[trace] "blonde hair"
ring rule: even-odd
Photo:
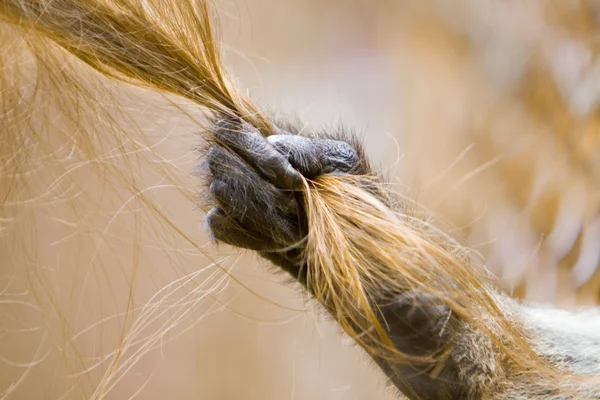
[[[323,176],[307,182],[304,194],[309,222],[309,232],[303,256],[309,266],[308,284],[317,300],[334,316],[346,333],[373,355],[402,363],[415,359],[399,352],[392,344],[374,305],[373,296],[381,295],[390,300],[410,289],[433,295],[451,308],[464,326],[464,337],[477,337],[483,344],[480,356],[494,361],[487,378],[528,380],[551,390],[572,390],[572,385],[578,378],[559,370],[537,355],[524,331],[504,308],[498,294],[477,257],[459,243],[441,232],[423,216],[415,215],[412,206],[400,211],[390,208],[393,196],[378,176]],[[158,1],[118,0],[4,0],[0,5],[0,15],[11,27],[3,27],[6,41],[24,41],[27,45],[32,59],[54,60],[52,64],[37,72],[54,71],[51,80],[63,79],[61,87],[68,87],[81,99],[85,99],[88,89],[64,72],[64,54],[55,56],[56,44],[103,75],[134,85],[180,96],[203,108],[214,118],[231,117],[252,125],[265,135],[273,133],[273,126],[251,101],[236,89],[222,67],[216,34],[211,23],[214,11],[205,0]],[[25,142],[37,139],[8,133],[2,145],[2,166],[15,179],[4,182],[5,197],[25,183],[18,171],[28,154],[18,149],[25,148]],[[2,122],[4,132],[19,132],[25,116],[5,113]],[[432,355],[427,360],[433,363],[449,355],[461,339],[456,337],[441,356]],[[2,104],[6,109],[22,100],[8,97],[13,92],[3,91]],[[10,86],[7,71],[12,67],[2,58],[4,75],[0,77],[3,86]],[[82,125],[77,119],[77,108],[88,104],[68,105],[74,125]],[[92,139],[81,136],[77,141],[93,153]],[[492,394],[499,382],[483,382]],[[376,187],[381,195],[376,195],[364,187]],[[73,98],[61,93],[66,104]],[[131,187],[135,185],[134,179],[125,177]]]

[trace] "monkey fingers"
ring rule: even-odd
[[[280,249],[291,245],[300,240],[302,236],[297,220],[298,209],[293,194],[278,189],[258,175],[253,169],[237,156],[223,147],[216,145],[209,150],[206,159],[212,178],[209,190],[215,202],[226,216],[232,221],[225,226],[222,222],[219,227],[221,235],[213,232],[216,239],[241,247],[262,251],[269,249]],[[268,238],[263,245],[252,244],[239,245],[230,241],[237,241],[240,234],[240,229],[246,229],[250,234],[253,240],[244,239],[242,243],[253,243],[261,237]],[[230,239],[222,237],[225,230],[228,226],[235,237]],[[212,219],[209,218],[209,227],[213,228]]]
[[[311,138],[294,135],[272,135],[266,139],[271,144],[282,154],[286,156],[292,166],[298,170],[303,175],[308,178],[313,178],[322,174],[337,173],[359,173],[360,161],[358,154],[350,144],[339,140]]]
[[[258,232],[252,231],[235,220],[230,216],[220,207],[214,207],[207,213],[206,222],[209,228],[209,232],[213,239],[233,246],[252,250],[256,251],[267,252],[273,251],[282,247],[271,238]]]
[[[299,173],[292,166],[285,156],[279,152],[257,131],[247,125],[243,125],[235,124],[227,120],[221,120],[216,123],[214,133],[218,143],[226,147],[238,155],[249,164],[264,177],[280,189],[297,189],[302,187],[302,179]]]

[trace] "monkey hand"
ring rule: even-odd
[[[207,223],[213,239],[235,246],[253,250],[291,274],[310,291],[306,278],[306,268],[302,261],[303,240],[308,231],[305,212],[299,195],[303,188],[302,177],[310,179],[325,174],[365,174],[368,170],[367,162],[357,148],[342,140],[318,139],[289,134],[277,134],[266,138],[249,126],[220,121],[216,124],[214,132],[215,143],[208,151],[206,159],[210,172],[209,191],[215,206],[208,212]],[[437,300],[418,293],[409,292],[394,301],[377,305],[392,342],[401,352],[418,357],[437,354],[447,337],[440,334],[449,323],[450,310]],[[452,399],[465,398],[454,364],[450,362],[440,368],[430,363],[394,363],[375,354],[371,354],[392,382],[411,399]],[[381,293],[371,293],[373,299],[377,299]]]
[[[210,171],[209,182],[209,191],[215,206],[207,214],[207,223],[210,234],[215,240],[242,248],[255,250],[299,279],[298,258],[307,229],[306,218],[298,194],[303,188],[302,176],[309,179],[325,174],[360,173],[362,168],[359,156],[351,145],[343,141],[328,139],[318,139],[289,134],[276,134],[266,138],[250,126],[237,124],[224,120],[216,123],[214,133],[215,143],[206,154],[206,162]]]

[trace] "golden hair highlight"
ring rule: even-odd
[[[537,355],[525,337],[524,332],[503,310],[488,276],[480,269],[480,263],[470,251],[436,229],[424,219],[413,214],[393,211],[385,200],[361,188],[366,183],[388,192],[379,178],[368,176],[324,176],[307,182],[304,194],[309,221],[309,229],[304,257],[309,267],[308,284],[315,297],[336,319],[347,334],[373,355],[399,362],[415,361],[413,357],[400,353],[391,343],[383,322],[378,318],[373,295],[382,294],[390,301],[408,290],[415,289],[438,298],[461,318],[468,330],[481,332],[488,342],[493,356],[498,358],[498,374],[537,380],[553,389],[562,390],[578,379],[552,366]],[[213,119],[229,117],[248,122],[266,136],[274,131],[271,123],[248,98],[238,91],[224,70],[212,21],[214,12],[205,0],[158,1],[115,0],[0,0],[0,15],[13,29],[2,27],[6,41],[24,40],[30,50],[29,57],[55,61],[49,70],[60,71],[68,56],[51,54],[57,47],[48,45],[51,41],[105,76],[137,86],[182,97],[205,109]],[[88,98],[86,87],[69,78],[67,73],[58,72],[48,78],[62,80],[59,87],[71,87],[70,92],[59,96],[71,110],[71,127],[81,125],[77,111],[78,106],[90,108],[89,104],[68,104],[71,100]],[[13,154],[13,158],[2,160],[5,166],[10,163],[15,177],[26,153],[18,149],[27,147],[23,141],[37,140],[20,135],[4,135],[9,140],[2,143],[2,155]],[[27,121],[25,110],[20,116],[4,112],[2,130],[7,133]],[[14,87],[2,100],[2,107],[9,108],[22,100],[6,97],[19,91]],[[93,155],[95,143],[81,136],[79,145]],[[10,86],[6,73],[11,67],[3,60],[0,84]],[[453,341],[441,355],[432,355],[428,361],[437,362],[452,352]],[[27,183],[16,179],[6,183],[4,191],[10,191]],[[111,390],[111,383],[96,391],[98,399]],[[126,185],[136,192],[135,179],[125,177]],[[170,229],[178,230],[166,217],[160,216]],[[153,212],[160,214],[159,209],[139,198]],[[111,169],[109,160],[101,166]],[[7,205],[5,200],[0,206],[3,210]],[[114,364],[109,372],[119,369]]]

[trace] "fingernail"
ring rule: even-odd
[[[291,189],[299,189],[303,187],[303,179],[299,172],[290,165],[289,164],[286,168],[286,186],[287,186]]]

